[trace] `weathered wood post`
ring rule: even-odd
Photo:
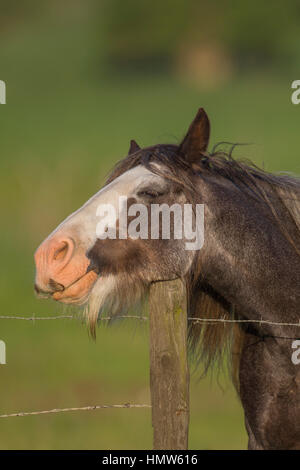
[[[171,281],[154,283],[151,287],[149,301],[150,329],[150,379],[152,410],[152,423],[154,434],[153,449],[188,449],[189,403],[189,374],[187,356],[187,299],[186,290],[181,280]]]

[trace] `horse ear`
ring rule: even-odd
[[[209,142],[210,130],[210,123],[207,115],[203,108],[200,108],[198,111],[196,116],[190,126],[187,133],[179,147],[179,152],[185,156],[188,161],[195,161],[199,158],[200,154],[206,151]]]
[[[130,142],[130,146],[129,150],[128,155],[132,154],[140,150],[141,149],[138,144],[137,144],[135,140],[131,140]]]

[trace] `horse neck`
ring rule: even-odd
[[[213,184],[207,182],[202,191],[202,196],[207,207],[205,223],[205,244],[203,250],[199,254],[202,266],[202,274],[207,282],[221,295],[237,309],[245,318],[258,320],[262,319],[277,322],[299,322],[300,286],[300,255],[295,251],[295,247],[288,240],[282,229],[265,205],[251,197],[245,192],[231,184],[218,183],[215,179]],[[290,219],[290,213],[287,209],[285,220],[281,209],[280,215],[282,224],[286,224],[287,231],[297,230]],[[278,327],[267,327],[275,335],[278,331]]]

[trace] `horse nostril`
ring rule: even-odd
[[[65,238],[61,240],[53,240],[50,244],[50,249],[48,257],[48,262],[51,267],[52,263],[54,267],[57,266],[57,268],[62,269],[70,260],[72,256],[74,251],[75,245],[74,241],[70,238]]]
[[[57,261],[62,260],[67,254],[69,246],[68,242],[64,241],[63,241],[61,245],[55,252],[53,256],[53,259]]]
[[[65,269],[68,264],[70,268],[69,271],[73,271],[73,267],[71,261],[75,251],[75,242],[72,238],[60,234],[48,239],[43,242],[35,253],[36,273],[35,285],[34,288],[36,293],[40,296],[50,296],[56,292],[61,292],[65,290],[65,282],[63,279],[68,275],[62,277],[60,272],[66,272]],[[76,265],[74,269],[76,272]]]

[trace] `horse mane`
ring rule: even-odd
[[[232,143],[230,151],[218,150],[221,144],[216,144],[211,153],[205,152],[199,155],[199,160],[191,165],[187,163],[183,156],[178,152],[179,147],[175,145],[158,145],[139,150],[129,155],[117,164],[108,178],[108,183],[122,174],[140,164],[181,186],[185,192],[189,201],[195,202],[197,194],[197,178],[213,177],[229,181],[248,196],[263,206],[269,215],[277,225],[286,239],[294,248],[296,255],[300,255],[300,179],[286,174],[273,174],[259,168],[249,160],[238,160],[232,157],[232,153],[236,145]],[[196,365],[201,364],[204,375],[214,365],[223,367],[226,357],[234,384],[238,391],[238,380],[240,356],[242,351],[246,328],[234,322],[199,322],[190,320],[189,325],[189,343],[191,356],[195,359]],[[230,304],[207,284],[201,275],[201,261],[196,261],[185,279],[188,295],[188,311],[189,317],[220,320],[231,320],[237,318],[234,306]]]

